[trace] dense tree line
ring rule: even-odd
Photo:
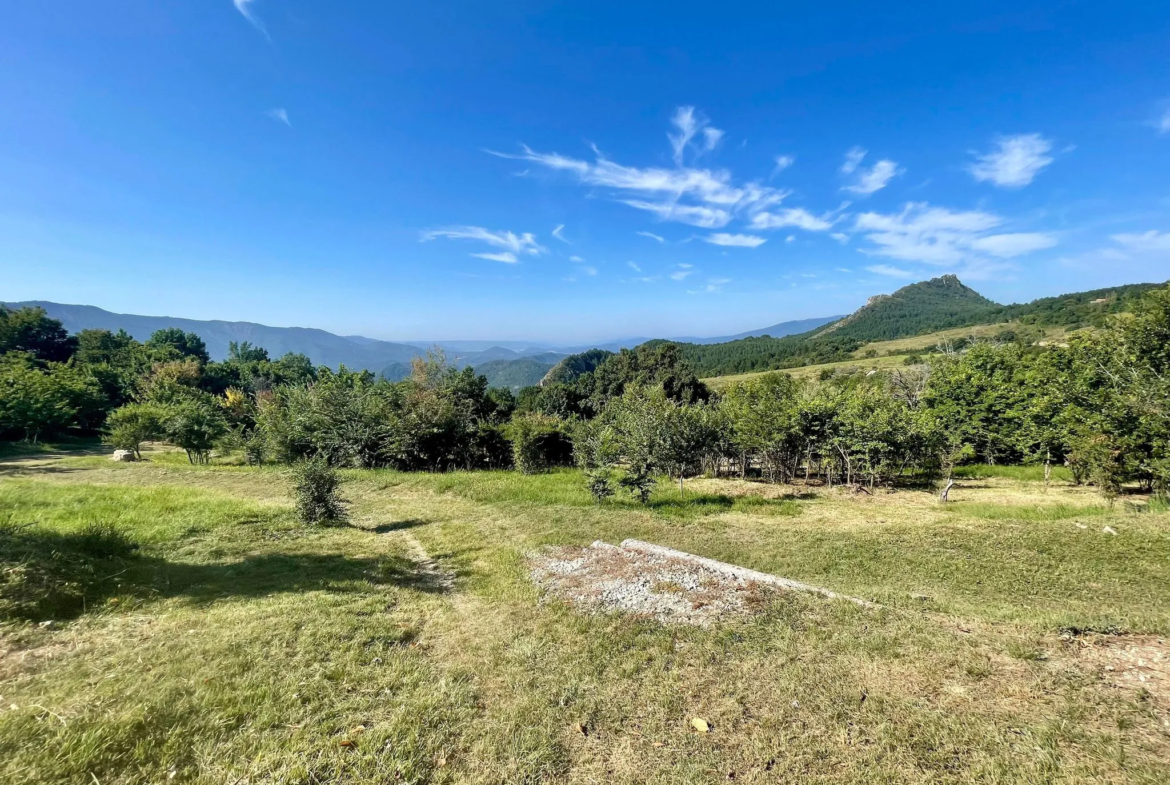
[[[230,390],[246,396],[283,386],[310,383],[318,373],[306,356],[291,354],[272,362],[265,350],[246,344],[232,344],[230,357],[222,363],[210,362],[205,344],[197,335],[176,329],[159,330],[143,343],[123,332],[94,329],[69,335],[59,321],[50,318],[39,308],[8,309],[0,305],[0,439],[36,441],[45,438],[94,435],[115,427],[128,427],[131,421],[149,420],[152,425],[138,428],[154,436],[169,423],[175,433],[184,430],[179,421],[191,423],[193,411],[212,412],[208,442],[222,437],[220,400]],[[209,448],[195,450],[196,455],[207,453]]]
[[[590,488],[600,500],[622,488],[646,499],[660,475],[680,482],[700,473],[863,487],[944,480],[963,461],[1068,465],[1078,481],[1092,483],[1110,498],[1127,482],[1164,494],[1170,484],[1170,288],[1153,290],[1105,329],[1074,334],[1067,345],[1045,347],[1014,341],[983,341],[933,355],[925,362],[886,373],[838,373],[814,382],[773,372],[714,394],[699,380],[682,346],[657,341],[601,358],[590,370],[519,393],[492,387],[471,369],[455,370],[438,353],[414,361],[409,378],[394,383],[367,372],[313,368],[307,358],[291,354],[273,362],[262,348],[235,344],[224,363],[211,362],[196,335],[163,330],[142,344],[125,335],[91,330],[72,337],[36,311],[1,312],[0,425],[6,438],[36,439],[69,431],[102,433],[116,447],[137,450],[142,441],[164,439],[185,449],[192,462],[205,462],[214,450],[235,451],[251,463],[316,461],[332,467],[380,467],[428,471],[515,468],[528,473],[575,463],[588,471]]]

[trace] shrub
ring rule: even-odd
[[[586,471],[587,487],[592,497],[596,503],[600,504],[606,499],[612,497],[615,493],[612,485],[609,471],[605,470]]]
[[[302,523],[309,525],[344,522],[347,516],[346,503],[339,493],[340,478],[335,470],[322,458],[312,458],[296,464],[293,469],[293,479],[297,516]]]
[[[553,466],[567,465],[571,463],[572,455],[572,442],[564,430],[563,421],[547,415],[530,413],[516,416],[510,425],[508,435],[512,442],[514,463],[517,469],[526,474],[536,474],[547,470]]]
[[[642,471],[634,470],[624,475],[619,482],[622,487],[633,495],[644,505],[649,504],[650,498],[656,482],[653,477]]]

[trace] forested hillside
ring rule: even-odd
[[[1024,304],[999,305],[963,284],[954,274],[906,286],[890,295],[877,296],[852,315],[817,330],[782,338],[752,338],[719,344],[682,344],[681,352],[702,378],[798,367],[850,360],[855,352],[870,342],[894,340],[955,328],[1015,321],[1033,325],[1066,327],[1101,326],[1109,315],[1130,310],[1135,302],[1158,284],[1137,284],[1045,298]]]
[[[603,362],[615,353],[602,349],[592,349],[581,353],[574,354],[564,358],[548,371],[542,382],[546,384],[563,383],[571,383],[584,374],[592,372]]]
[[[1095,290],[1040,299],[1024,304],[1005,305],[998,313],[998,321],[1013,321],[1044,326],[1103,326],[1109,315],[1133,310],[1134,305],[1150,290],[1157,288],[1159,284],[1144,283]]]
[[[887,340],[951,328],[994,321],[1000,306],[965,285],[954,275],[947,275],[904,287],[889,295],[879,295],[853,314],[816,332],[819,339],[825,336],[848,337],[864,341]]]
[[[495,388],[505,388],[517,392],[522,388],[538,384],[554,365],[536,358],[522,358],[514,360],[496,360],[478,364],[474,368],[474,372],[486,378],[489,386]]]

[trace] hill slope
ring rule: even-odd
[[[830,335],[852,338],[866,341],[887,340],[946,329],[991,321],[1002,307],[965,285],[954,275],[947,275],[904,287],[891,294],[873,297],[866,305],[849,316],[824,328],[817,333],[817,339]]]
[[[509,388],[515,393],[522,388],[538,384],[553,366],[551,363],[543,362],[535,358],[521,358],[514,360],[497,360],[475,365],[474,369],[476,373],[485,377],[490,387]]]
[[[847,361],[866,343],[901,339],[945,330],[1016,321],[1026,325],[1072,327],[1100,324],[1110,314],[1126,311],[1140,295],[1161,284],[1136,284],[1040,299],[1027,304],[999,305],[961,283],[956,276],[950,275],[906,286],[890,295],[877,296],[853,314],[823,328],[784,338],[752,338],[720,344],[683,344],[683,353],[701,377],[713,377]]]
[[[604,349],[591,349],[580,353],[571,355],[562,359],[550,369],[540,382],[542,384],[571,383],[584,374],[592,372],[603,362],[615,353]]]

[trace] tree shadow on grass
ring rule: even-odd
[[[25,460],[0,460],[0,477],[30,477],[46,475],[59,475],[76,473],[83,470],[82,468],[41,463]]]
[[[354,527],[362,530],[378,534],[390,533],[427,525],[430,521],[419,519],[404,519],[406,520],[392,522],[378,525],[373,527]]]
[[[731,496],[720,494],[693,493],[680,498],[652,498],[646,506],[656,514],[674,518],[685,518],[700,517],[722,513],[733,508],[735,501]]]
[[[449,591],[412,560],[401,556],[351,557],[339,554],[285,553],[254,555],[235,561],[203,564],[174,561],[140,554],[135,544],[110,527],[95,527],[67,534],[30,527],[7,527],[0,530],[0,620],[68,620],[105,605],[112,599],[186,598],[197,603],[312,591],[361,594],[375,587],[394,586],[429,593]]]

